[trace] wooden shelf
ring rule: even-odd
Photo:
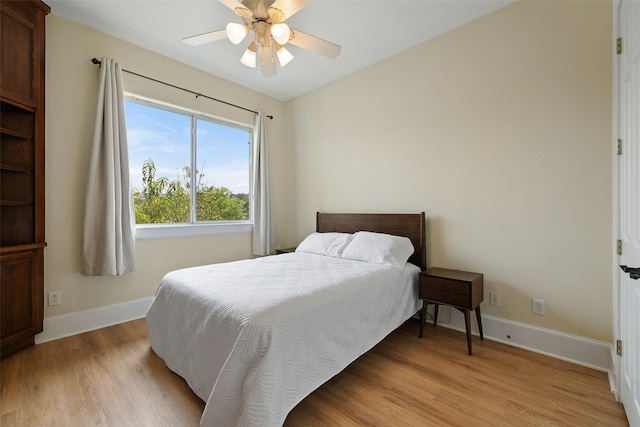
[[[34,113],[38,110],[38,107],[12,99],[6,96],[2,95],[0,95],[0,102],[5,103],[17,108]]]
[[[47,242],[40,242],[38,243],[34,243],[19,245],[6,246],[0,247],[0,254],[3,255],[20,252],[28,251],[43,248],[47,246]]]
[[[35,128],[36,112],[22,109],[2,101],[2,114],[0,117],[0,132],[4,135],[12,136],[26,140],[33,140],[35,133]]]
[[[33,203],[28,201],[24,201],[6,200],[0,200],[0,205],[3,206],[33,206]]]
[[[4,164],[0,164],[0,170],[1,170],[20,173],[25,173],[29,174],[34,172],[32,170],[17,166]]]
[[[0,133],[13,136],[24,139],[31,140],[33,137],[33,135],[27,132],[11,129],[6,128],[4,127],[0,127]]]

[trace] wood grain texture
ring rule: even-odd
[[[467,356],[464,334],[428,324],[425,339],[417,339],[418,322],[410,320],[379,344],[301,402],[288,416],[285,426],[557,426],[628,426],[623,409],[609,391],[607,374],[491,341],[474,338],[474,357]],[[39,345],[1,361],[0,426],[198,426],[204,405],[180,377],[170,371],[150,348],[143,319]]]

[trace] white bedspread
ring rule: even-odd
[[[303,253],[292,253],[249,260],[203,266],[174,271],[164,277],[146,317],[151,346],[169,368],[184,378],[196,394],[206,402],[200,426],[281,426],[290,410],[305,397],[377,343],[415,313],[421,306],[417,296],[419,268],[408,263],[402,274],[387,266]]]

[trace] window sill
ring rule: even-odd
[[[253,224],[249,222],[223,222],[216,224],[170,224],[162,225],[158,224],[136,225],[136,240],[189,237],[221,234],[244,233],[251,233],[253,228]]]

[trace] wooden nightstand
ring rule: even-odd
[[[419,337],[422,339],[428,303],[435,303],[434,318],[434,327],[437,323],[438,309],[439,305],[449,305],[464,313],[468,347],[468,354],[472,355],[470,316],[470,310],[475,310],[480,337],[483,340],[483,333],[481,319],[480,304],[483,300],[483,274],[463,271],[438,268],[430,268],[420,273],[420,285],[419,298],[424,300],[421,312],[421,320]]]
[[[288,248],[276,249],[276,254],[282,254],[295,252],[296,247],[290,247],[292,248]]]

